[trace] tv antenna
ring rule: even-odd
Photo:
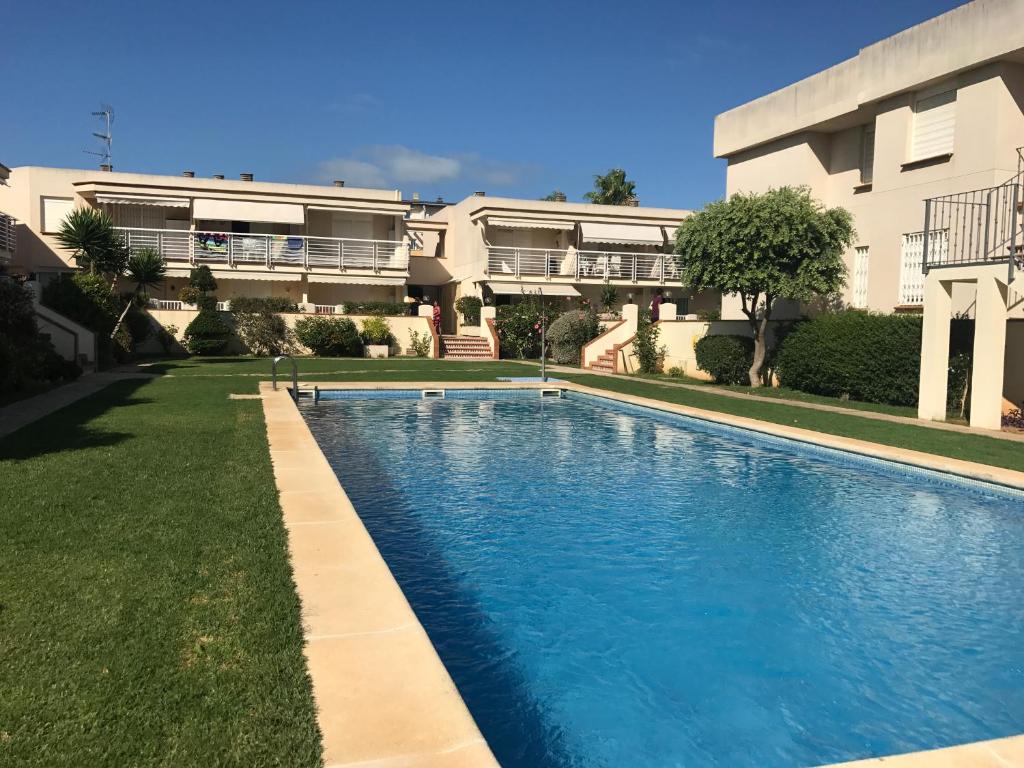
[[[102,159],[101,168],[108,170],[112,170],[112,136],[111,127],[114,120],[114,111],[112,106],[108,104],[103,104],[99,111],[91,112],[92,116],[98,117],[102,119],[104,127],[103,132],[93,132],[93,136],[100,140],[101,144],[101,151],[87,150],[82,150],[87,153],[98,156]]]

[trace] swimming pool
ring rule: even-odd
[[[949,745],[1024,732],[1024,496],[910,470],[577,394],[554,400],[529,393],[467,391],[436,399],[366,392],[300,405],[305,418],[436,647],[501,764],[511,766],[773,766],[810,765]]]

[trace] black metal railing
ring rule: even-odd
[[[1018,171],[1011,179],[998,186],[925,199],[925,217],[922,247],[922,269],[926,274],[930,268],[991,263],[1008,263],[1011,280],[1013,271],[1021,257],[1021,249],[1024,242],[1022,207],[1024,203],[1024,148],[1018,148]]]

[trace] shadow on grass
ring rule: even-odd
[[[133,393],[147,381],[142,379],[127,379],[112,384],[98,392],[27,425],[0,440],[0,461],[11,460],[26,460],[45,455],[85,449],[112,446],[134,437],[134,433],[106,430],[90,426],[90,422],[94,421],[112,409],[153,403],[150,398],[132,397]]]

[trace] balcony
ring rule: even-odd
[[[170,265],[176,262],[192,265],[207,264],[211,266],[252,267],[270,270],[281,268],[311,271],[381,273],[405,276],[408,272],[408,246],[400,241],[354,239],[285,235],[169,230],[119,227],[131,252],[150,247],[159,252]]]
[[[650,253],[627,253],[610,251],[542,249],[488,246],[487,272],[491,276],[514,278],[543,278],[568,282],[607,281],[611,282],[663,284],[679,280],[680,275],[674,254]]]
[[[15,220],[10,216],[0,213],[0,264],[8,264],[15,250],[16,240]]]

